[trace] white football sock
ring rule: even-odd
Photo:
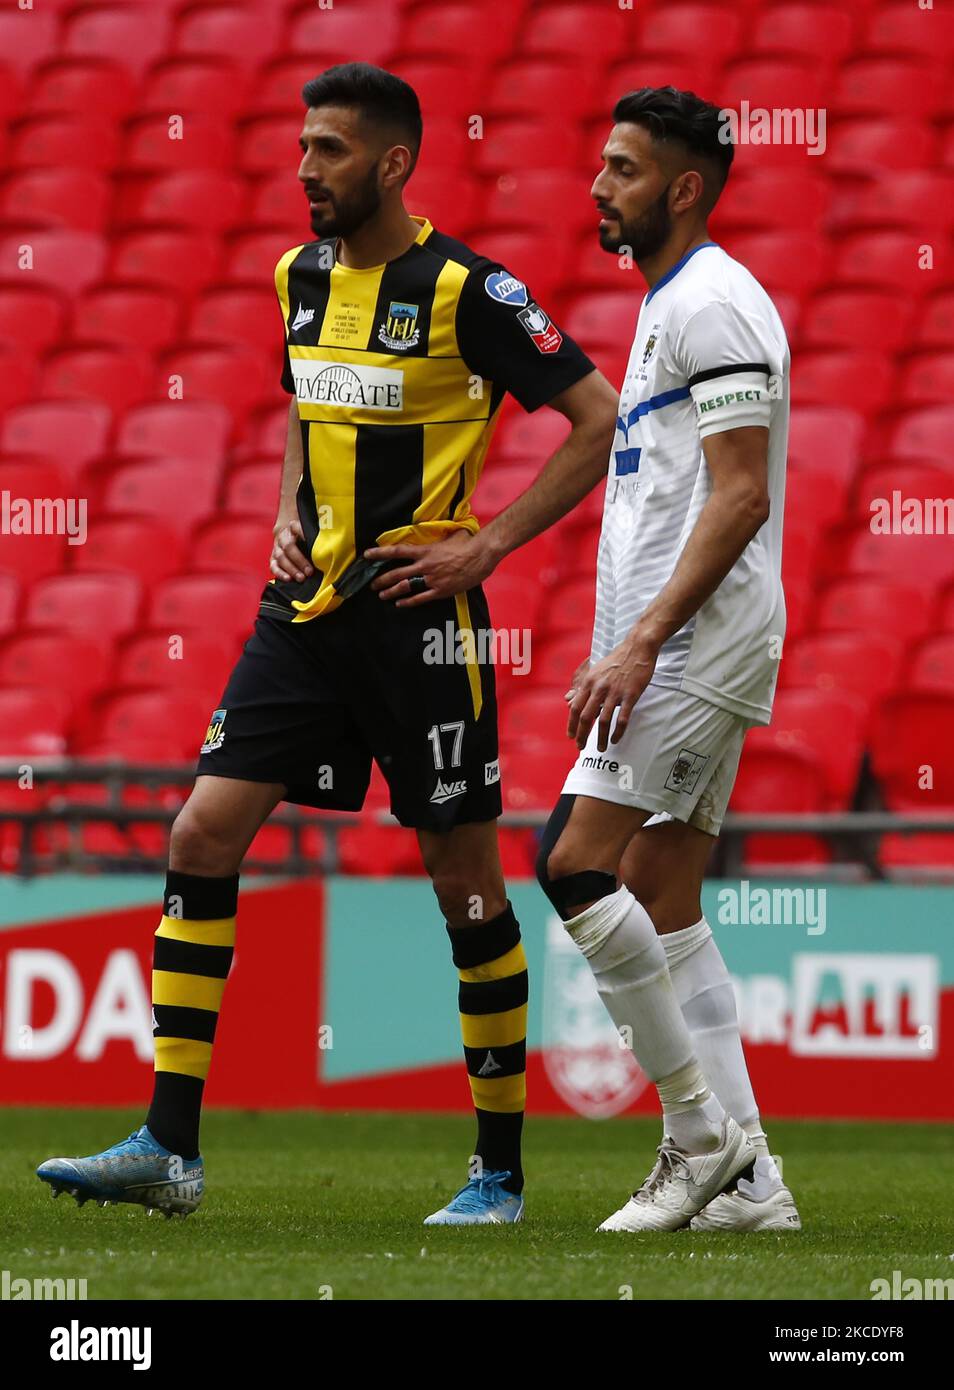
[[[671,982],[664,949],[648,914],[625,885],[565,923],[566,929],[590,964],[601,999],[618,1029],[627,1029],[625,1036],[642,1070],[656,1084],[663,1107],[665,1131],[678,1146],[691,1153],[707,1152],[720,1144],[724,1109],[710,1090],[693,1050],[691,1037]]]
[[[704,916],[699,922],[681,931],[664,934],[661,938],[674,990],[691,1036],[694,1049],[711,1088],[727,1111],[745,1131],[758,1152],[777,1175],[778,1171],[770,1155],[746,1065],[741,1039],[734,991],[726,966]],[[767,1172],[766,1163],[759,1166]]]

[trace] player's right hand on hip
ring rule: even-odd
[[[300,582],[313,574],[313,567],[297,543],[303,536],[303,531],[300,521],[296,518],[286,523],[278,522],[273,531],[274,539],[273,548],[270,559],[270,572],[277,579],[295,582]]]

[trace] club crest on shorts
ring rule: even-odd
[[[637,1064],[628,1046],[624,1046],[600,999],[590,967],[556,915],[548,919],[544,975],[543,1036],[542,1056],[547,1077],[562,1099],[579,1114],[592,1119],[608,1117],[624,1111],[646,1088],[649,1081]]]
[[[227,713],[227,709],[217,709],[213,713],[199,754],[208,754],[220,748],[224,741],[224,724]]]
[[[420,339],[420,332],[417,326],[419,306],[400,302],[391,302],[385,322],[380,326],[378,336],[380,342],[391,351],[405,351],[417,345]]]
[[[705,765],[709,759],[708,755],[702,755],[683,748],[671,768],[664,785],[666,789],[689,794],[693,792]]]

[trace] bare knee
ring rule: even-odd
[[[220,825],[216,825],[209,815],[197,809],[190,800],[180,811],[171,829],[169,857],[170,868],[175,871],[210,877],[226,877],[238,872],[244,853],[245,846],[239,842]]]

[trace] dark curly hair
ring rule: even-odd
[[[684,155],[697,157],[704,165],[702,171],[709,188],[709,204],[714,205],[724,187],[733,160],[734,150],[732,142],[726,138],[727,126],[720,108],[692,93],[667,86],[659,88],[646,87],[627,93],[616,102],[612,115],[615,123],[626,122],[643,126],[658,144],[679,147]]]

